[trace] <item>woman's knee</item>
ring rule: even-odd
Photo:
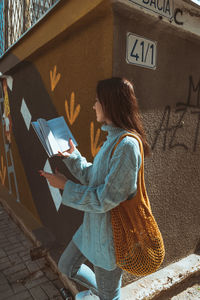
[[[58,265],[58,269],[67,276],[70,277],[71,277],[72,264],[74,260],[75,249],[76,249],[72,241],[71,241],[62,254],[59,260]]]
[[[64,251],[59,260],[58,265],[58,269],[67,276],[72,279],[76,274],[82,264],[86,259],[80,251],[73,242],[72,240]]]
[[[58,268],[60,271],[60,272],[65,274],[66,276],[70,278],[71,276],[71,264],[67,259],[66,260],[64,255],[63,255],[62,255],[59,260],[58,264]]]

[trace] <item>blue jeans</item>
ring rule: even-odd
[[[76,246],[72,240],[63,253],[59,260],[58,265],[59,270],[73,280],[90,290],[95,294],[102,300],[120,300],[120,292],[122,276],[122,270],[118,267],[115,269],[110,271],[94,266],[94,272],[86,265],[84,263],[87,259],[80,251]]]

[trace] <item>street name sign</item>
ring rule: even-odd
[[[155,13],[168,18],[168,19],[172,19],[173,17],[173,9],[174,11],[173,4],[173,0],[129,0],[129,1],[154,12],[156,12]]]

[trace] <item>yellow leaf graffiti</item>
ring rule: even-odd
[[[94,122],[91,122],[90,128],[91,144],[91,152],[93,157],[95,157],[99,150],[100,150],[101,146],[101,144],[98,144],[100,135],[100,129],[97,129],[96,136],[94,133]]]
[[[0,179],[3,186],[5,184],[6,172],[6,167],[4,166],[4,162],[2,154],[1,157],[1,166],[0,175]]]
[[[51,87],[51,91],[55,91],[54,90],[59,81],[61,77],[61,74],[59,73],[57,73],[57,66],[55,65],[53,70],[54,71],[50,70],[50,77]]]
[[[73,91],[71,94],[70,103],[70,107],[69,107],[67,99],[65,101],[65,108],[66,114],[70,124],[71,126],[74,123],[80,112],[80,105],[78,104],[75,109],[75,95]]]

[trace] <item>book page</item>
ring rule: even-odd
[[[51,156],[56,154],[60,151],[62,151],[53,134],[49,126],[48,127],[48,123],[45,119],[40,118],[38,121],[42,134],[45,140],[45,142],[49,150]]]
[[[36,133],[41,143],[45,149],[49,156],[50,156],[49,150],[47,146],[44,138],[39,125],[37,121],[33,122],[31,122],[32,125],[34,130],[35,130]]]
[[[69,139],[71,138],[75,145],[76,147],[77,145],[77,143],[72,134],[70,130],[65,121],[64,117],[60,117],[52,119],[48,121],[47,122],[49,127],[52,132],[55,139],[60,148],[59,152],[60,151],[63,152],[69,149]]]

